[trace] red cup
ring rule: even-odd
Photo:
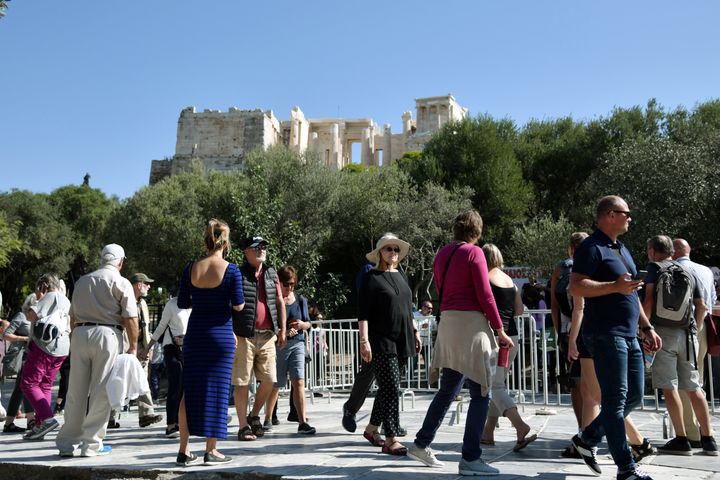
[[[497,365],[500,367],[507,368],[509,364],[509,347],[503,342],[501,342],[499,348],[498,357],[498,361]]]

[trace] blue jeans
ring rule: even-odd
[[[619,472],[624,472],[632,469],[635,462],[627,443],[624,423],[624,419],[637,406],[641,403],[644,389],[644,375],[643,354],[637,339],[611,335],[583,336],[586,346],[593,357],[596,373],[601,391],[601,409],[599,414],[582,433],[582,440],[591,446],[595,446],[601,442],[603,435],[607,438],[608,447]]]
[[[421,448],[426,448],[431,444],[450,406],[462,388],[465,378],[460,372],[444,367],[441,372],[440,387],[428,408],[422,427],[416,435],[415,444]],[[482,453],[480,446],[481,435],[484,427],[488,411],[489,395],[482,397],[480,385],[468,379],[469,390],[471,398],[467,414],[462,450],[462,458],[469,462],[479,459]]]

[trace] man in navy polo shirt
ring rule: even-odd
[[[641,402],[644,388],[643,352],[637,339],[638,327],[646,349],[655,351],[661,348],[661,342],[642,310],[637,292],[644,283],[636,278],[637,271],[630,252],[617,238],[627,232],[631,218],[627,203],[619,196],[607,196],[600,199],[596,209],[597,228],[578,248],[575,254],[570,283],[571,294],[585,297],[583,328],[583,339],[594,359],[596,373],[601,390],[601,412],[582,433],[573,437],[573,444],[593,473],[599,476],[601,471],[596,458],[597,446],[606,435],[609,450],[618,468],[617,480],[652,480],[649,476],[638,468],[630,451],[625,436],[624,418]]]

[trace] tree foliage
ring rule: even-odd
[[[429,181],[440,185],[450,190],[466,187],[473,189],[472,203],[482,215],[488,231],[498,238],[508,238],[511,226],[523,221],[532,199],[531,188],[525,180],[513,146],[517,135],[515,124],[508,119],[494,120],[489,115],[445,124],[428,142],[423,151],[422,157],[400,162],[400,167],[406,170],[419,186]]]
[[[526,265],[532,267],[540,277],[548,278],[559,261],[567,257],[567,247],[570,236],[576,228],[564,215],[555,220],[549,212],[545,212],[530,220],[524,225],[513,232],[511,243],[507,251],[509,259],[518,265]]]
[[[300,270],[300,292],[318,300],[326,315],[354,316],[354,278],[380,235],[391,230],[412,245],[411,253],[402,263],[418,301],[432,293],[432,264],[436,250],[450,239],[450,224],[459,211],[476,207],[485,219],[484,239],[497,244],[510,264],[524,264],[546,274],[565,253],[569,232],[591,228],[595,201],[606,194],[617,194],[627,199],[634,214],[629,233],[623,237],[642,264],[645,238],[660,233],[687,238],[693,248],[694,259],[709,264],[720,264],[720,244],[716,225],[720,224],[720,168],[720,100],[707,101],[687,111],[683,106],[667,112],[652,99],[646,105],[614,109],[609,115],[582,122],[569,117],[531,121],[519,129],[512,121],[485,116],[448,123],[429,140],[423,152],[409,152],[388,167],[353,165],[338,171],[324,167],[313,154],[300,155],[283,147],[252,151],[240,172],[205,171],[199,161],[188,171],[143,188],[123,202],[87,185],[61,187],[50,194],[22,191],[0,192],[0,286],[7,304],[16,309],[40,273],[54,270],[70,284],[80,275],[95,268],[103,243],[121,243],[128,256],[125,276],[141,270],[157,280],[155,286],[175,286],[185,264],[203,255],[202,237],[207,220],[214,217],[229,222],[234,247],[249,235],[262,235],[270,241],[269,262],[277,267],[291,263]],[[242,263],[242,253],[237,248],[230,251],[229,260]]]
[[[629,232],[622,238],[630,246],[640,264],[644,263],[645,241],[654,235],[663,234],[673,237],[680,236],[689,240],[697,257],[708,261],[713,255],[717,259],[719,242],[717,228],[720,175],[717,168],[717,142],[710,144],[683,145],[664,138],[650,140],[642,143],[630,142],[610,152],[602,161],[585,186],[588,197],[597,198],[609,194],[617,194],[625,199],[633,212]]]

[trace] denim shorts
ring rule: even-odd
[[[287,385],[287,381],[288,375],[291,380],[305,379],[305,343],[303,339],[297,340],[289,339],[283,349],[277,348],[277,379],[275,383],[275,387],[284,389]]]

